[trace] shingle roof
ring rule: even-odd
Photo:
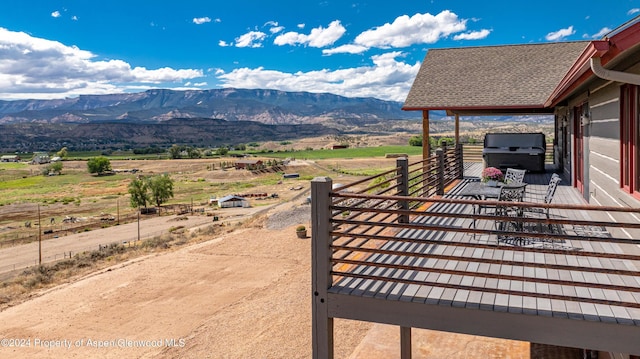
[[[585,48],[589,41],[536,44],[493,46],[444,49],[430,49],[425,57],[403,107],[406,110],[437,109],[475,109],[542,108],[544,103]]]

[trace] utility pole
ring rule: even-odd
[[[137,239],[139,242],[140,238],[140,207],[138,206],[137,223]]]
[[[42,262],[42,245],[41,247],[42,239],[41,221],[40,208],[39,202],[37,207],[38,209],[38,242],[39,254],[39,258],[38,262],[40,266]]]

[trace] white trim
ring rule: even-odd
[[[591,109],[600,107],[611,103],[618,102],[619,102],[619,97],[617,97],[606,101],[595,104],[591,106],[591,103],[590,106]]]
[[[605,119],[595,120],[591,120],[591,123],[602,123],[615,122],[619,122],[619,118],[614,118],[612,119]]]
[[[603,188],[593,181],[591,179],[590,181],[591,184],[599,189],[601,193],[603,193],[611,199],[617,205],[622,208],[626,208],[627,206],[622,205],[616,198],[611,195]],[[618,221],[612,216],[610,212],[606,212],[607,216],[609,217],[612,222],[618,223]],[[633,239],[630,233],[624,228],[620,228],[622,232],[626,234],[628,238]],[[640,218],[634,213],[629,213],[636,221],[640,221]],[[600,201],[598,201],[594,196],[590,196],[598,205],[602,205]]]
[[[600,153],[598,152],[590,151],[591,154],[595,155],[607,160],[614,161],[617,163],[619,163],[619,159],[614,158]]]
[[[592,141],[597,139],[599,141],[607,141],[612,142],[619,145],[620,141],[619,139],[614,139],[597,136],[589,136],[590,140],[592,140]]]
[[[604,172],[598,168],[593,166],[593,165],[588,166],[595,171],[606,177],[615,182],[616,185],[619,185],[619,180]]]
[[[590,91],[591,94],[595,93],[610,85],[616,81],[607,81],[606,83]]]

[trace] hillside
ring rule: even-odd
[[[419,113],[402,111],[400,102],[386,101],[373,98],[350,98],[326,93],[288,92],[274,90],[225,88],[220,89],[179,91],[159,89],[136,93],[97,95],[86,95],[73,98],[50,100],[32,100],[0,101],[0,124],[33,123],[93,123],[100,122],[159,123],[175,118],[213,118],[231,121],[254,121],[266,124],[290,124],[313,123],[339,119],[371,120],[392,119],[419,119]]]
[[[92,150],[138,148],[154,145],[161,147],[169,147],[173,144],[185,144],[201,147],[213,147],[243,143],[266,141],[279,141],[291,139],[337,134],[338,130],[318,124],[297,124],[271,125],[248,121],[229,121],[214,119],[192,118],[188,119],[173,119],[158,123],[126,123],[111,122],[89,123],[53,123],[49,124],[35,123],[2,125],[0,133],[0,152],[30,152],[36,150],[54,150],[65,146],[73,150]]]

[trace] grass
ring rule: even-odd
[[[380,146],[378,147],[350,148],[335,150],[307,150],[280,152],[264,153],[254,153],[257,155],[276,158],[300,158],[313,160],[324,159],[336,159],[359,158],[384,157],[386,154],[393,153],[403,153],[409,155],[422,155],[422,147],[410,146]]]

